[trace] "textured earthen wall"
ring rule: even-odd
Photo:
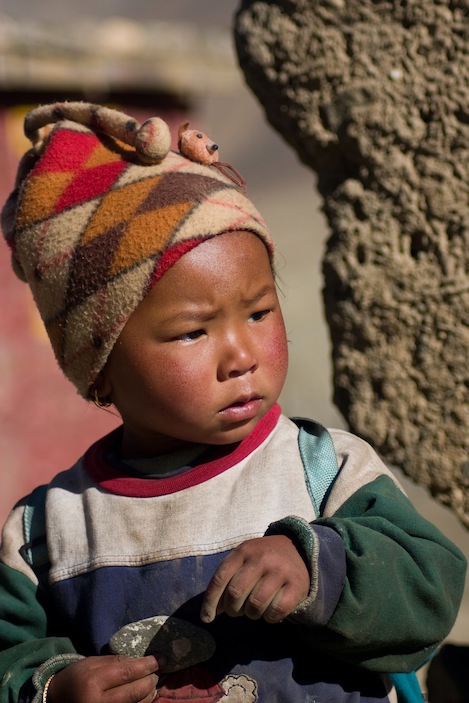
[[[452,507],[469,527],[468,383],[469,371],[469,8],[466,0],[321,0],[243,1],[235,21],[235,37],[240,64],[251,88],[264,106],[268,120],[296,150],[301,160],[316,171],[331,234],[323,263],[325,308],[333,344],[334,400],[354,432],[370,440],[382,456]]]

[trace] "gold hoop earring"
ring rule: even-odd
[[[110,400],[106,398],[99,398],[98,394],[97,389],[94,389],[94,393],[93,400],[94,404],[99,408],[107,408],[111,406],[112,404]]]

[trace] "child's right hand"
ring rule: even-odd
[[[117,655],[90,656],[68,666],[53,676],[47,694],[47,703],[126,703],[130,701],[134,703],[151,703],[156,695],[156,688],[159,678],[157,674],[161,664],[154,656],[147,656],[140,658],[135,658]]]

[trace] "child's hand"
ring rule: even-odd
[[[121,703],[126,700],[135,703],[151,703],[156,695],[156,686],[158,682],[158,675],[159,663],[153,655],[140,658],[134,658],[117,655],[88,657],[70,665],[57,673],[53,678],[50,684],[47,695],[47,703]]]
[[[263,618],[270,623],[280,622],[296,608],[299,603],[307,597],[310,589],[310,578],[306,564],[291,540],[283,535],[261,537],[244,542],[226,557],[215,572],[207,588],[201,610],[201,619],[207,623],[212,622],[217,615],[223,612],[234,617],[245,615],[251,619]]]

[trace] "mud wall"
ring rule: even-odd
[[[469,358],[469,13],[466,0],[247,0],[240,5],[235,21],[235,38],[239,61],[247,82],[264,107],[268,120],[315,172],[331,234],[323,262],[325,311],[333,345],[334,400],[353,432],[371,441],[383,458],[429,489],[439,500],[451,506],[469,528],[468,376]]]

